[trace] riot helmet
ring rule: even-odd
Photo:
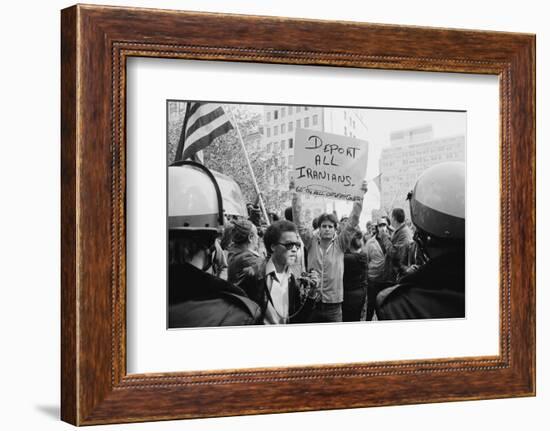
[[[465,164],[461,162],[445,162],[433,166],[424,171],[417,180],[413,190],[409,195],[411,220],[417,229],[433,240],[464,242],[465,234]]]
[[[181,231],[209,232],[216,233],[222,228],[224,222],[223,217],[223,206],[221,192],[215,177],[206,167],[198,163],[190,161],[180,161],[168,166],[168,226],[170,230]]]

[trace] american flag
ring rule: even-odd
[[[230,131],[233,127],[220,104],[196,102],[188,102],[182,129],[176,153],[175,160],[181,160],[192,159],[196,161],[203,162],[202,155],[202,150],[211,143],[216,138]]]

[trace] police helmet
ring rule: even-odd
[[[169,166],[168,171],[168,223],[170,231],[189,231],[217,233],[223,225],[223,206],[221,192],[214,175],[204,166],[198,163],[190,161],[178,161]]]
[[[445,162],[431,167],[424,171],[418,179],[413,190],[409,196],[411,219],[416,228],[432,237],[445,240],[464,240],[465,236],[465,164],[461,162]]]

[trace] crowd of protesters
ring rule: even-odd
[[[358,224],[364,199],[356,199],[350,214],[339,220],[335,213],[320,214],[310,226],[304,222],[301,198],[291,182],[292,206],[279,213],[268,213],[269,223],[263,220],[258,205],[248,204],[248,217],[227,217],[215,236],[205,246],[205,261],[183,275],[181,265],[171,265],[178,262],[176,235],[171,236],[170,283],[180,284],[183,279],[197,289],[205,288],[204,283],[218,284],[219,295],[211,294],[205,299],[215,302],[215,307],[205,304],[201,295],[193,297],[193,304],[184,304],[189,298],[177,299],[178,294],[170,292],[170,320],[173,327],[254,324],[318,323],[442,317],[464,317],[464,239],[451,241],[431,236],[408,221],[402,208],[393,208],[388,215],[367,223],[363,232]],[[209,274],[207,279],[199,274],[200,269]],[[216,314],[236,316],[219,318],[211,315]],[[193,263],[191,257],[179,264]],[[220,299],[227,304],[225,310],[219,303]],[[365,182],[361,191],[368,193]],[[207,318],[199,313],[211,313]]]

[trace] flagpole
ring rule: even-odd
[[[188,116],[189,110],[190,102],[186,102],[186,108],[183,122],[179,140],[174,159],[174,161],[178,161],[180,160],[182,156],[185,143],[186,132],[189,115]]]
[[[260,208],[265,218],[268,225],[270,225],[270,221],[266,211],[262,196],[259,189],[256,179],[243,139],[238,125],[234,115],[230,107],[226,105],[226,108],[230,115],[232,119],[244,153],[245,157],[252,179],[255,190],[258,196],[258,200],[260,205]]]

